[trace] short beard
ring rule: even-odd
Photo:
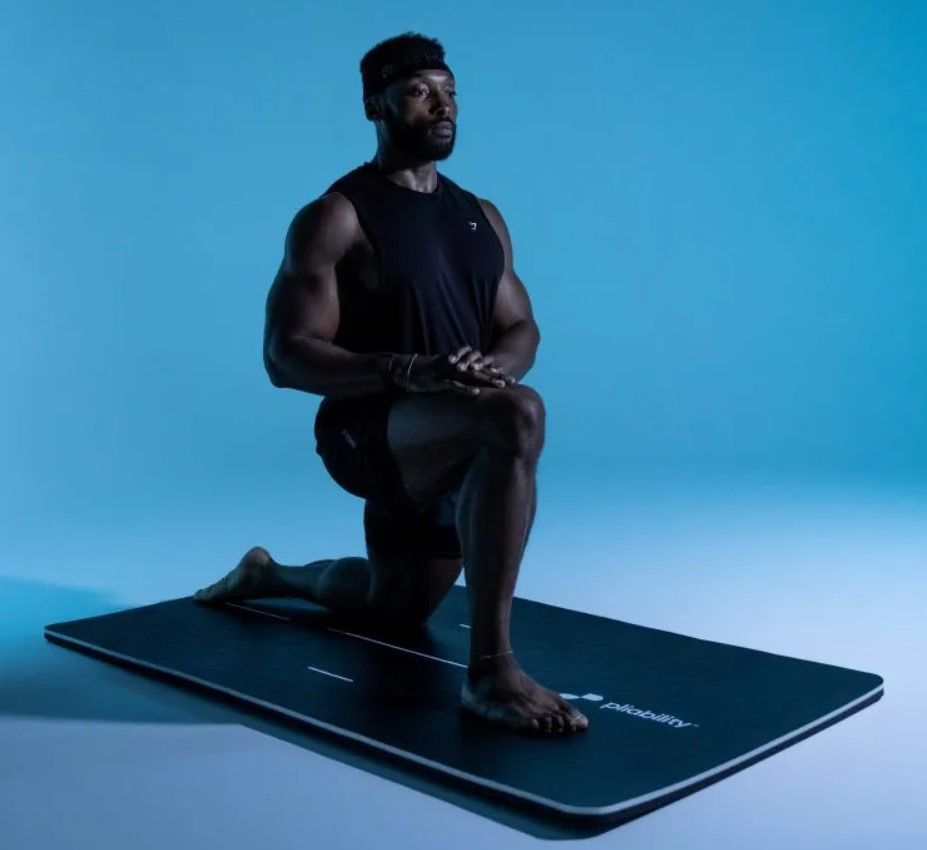
[[[399,123],[395,118],[391,117],[387,122],[390,143],[399,151],[414,160],[427,162],[445,160],[452,154],[456,139],[456,125],[452,135],[448,138],[441,138],[431,132],[431,125],[412,127]]]

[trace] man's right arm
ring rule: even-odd
[[[296,214],[287,233],[284,257],[267,299],[264,356],[268,373],[275,386],[296,389],[323,396],[340,397],[360,396],[384,391],[384,383],[377,370],[378,354],[354,353],[333,344],[340,320],[336,267],[360,237],[360,228],[353,205],[341,195],[332,192],[305,206]],[[408,360],[398,355],[393,363],[398,368]]]

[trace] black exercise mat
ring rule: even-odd
[[[573,822],[602,825],[625,821],[708,785],[854,713],[883,696],[883,678],[873,674],[694,638],[518,598],[513,601],[512,638],[521,665],[542,684],[565,694],[590,718],[587,731],[541,738],[504,730],[459,710],[459,692],[468,657],[468,603],[465,589],[455,585],[423,631],[401,637],[351,626],[319,607],[295,600],[261,600],[207,607],[182,598],[115,613],[47,626],[44,635],[52,642],[197,685],[364,744],[536,812]]]

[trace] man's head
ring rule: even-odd
[[[393,148],[412,159],[423,162],[442,160],[450,156],[456,137],[457,103],[454,77],[444,60],[444,49],[438,41],[419,34],[409,32],[381,42],[366,53],[360,63],[365,111],[368,119],[376,123],[379,142]],[[450,134],[441,134],[441,127],[450,128]]]

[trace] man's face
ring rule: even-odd
[[[384,94],[385,105],[382,116],[386,137],[390,144],[411,158],[422,161],[439,161],[448,158],[452,152],[456,138],[457,113],[456,90],[453,76],[442,70],[423,70],[390,86]]]

